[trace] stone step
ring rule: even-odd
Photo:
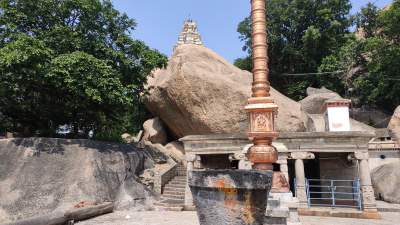
[[[183,211],[183,208],[185,207],[181,206],[156,206],[155,209],[156,207],[156,211]]]
[[[181,196],[176,195],[174,196],[170,195],[172,196],[163,196],[161,197],[161,201],[166,200],[179,200],[183,201],[184,200],[184,196],[183,195]]]
[[[185,185],[179,184],[167,184],[164,188],[164,189],[169,188],[175,189],[173,188],[180,189],[185,188]]]
[[[177,168],[177,175],[179,176],[175,176],[169,183],[165,185],[163,190],[164,190],[160,200],[154,204],[156,206],[156,210],[163,211],[182,211],[183,209],[185,194],[186,184],[187,180],[186,173],[187,173],[186,168],[180,166],[180,167]]]
[[[267,217],[271,217],[288,218],[289,216],[289,209],[287,208],[275,208],[277,209],[270,210],[266,210],[266,215]]]
[[[184,201],[184,195],[180,196],[181,195],[172,195],[164,196],[164,194],[161,198],[161,201],[167,200],[171,200]]]
[[[167,194],[168,196],[168,194],[177,195],[184,195],[185,193],[185,191],[165,191],[164,190],[163,195]]]
[[[177,187],[165,186],[164,191],[179,191],[177,192],[182,191],[184,192],[185,191],[185,187]]]
[[[182,206],[184,205],[184,201],[182,200],[173,200],[167,199],[169,200],[163,200],[155,203],[154,205],[159,206],[165,206],[167,207],[171,206],[175,207],[178,206]]]
[[[172,180],[167,184],[172,183],[179,183],[186,184],[187,180],[186,182],[186,179],[182,180],[178,179],[173,179],[175,180]]]
[[[181,185],[186,186],[186,182],[178,181],[172,181],[166,185],[170,184],[177,185]]]

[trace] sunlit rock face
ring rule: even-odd
[[[400,185],[400,163],[396,162],[397,163],[392,163],[383,165],[373,170],[371,174],[372,181],[375,192],[378,198],[387,202],[400,204],[400,193],[398,189]]]
[[[146,107],[153,115],[161,118],[175,136],[180,137],[195,134],[226,133],[245,133],[248,128],[248,116],[244,109],[251,92],[252,74],[236,67],[208,48],[196,45],[180,45],[175,50],[166,69],[156,71],[149,81],[149,94],[145,100]],[[277,131],[305,131],[308,118],[301,110],[301,105],[272,88],[270,93],[279,107],[279,114],[277,120]]]
[[[398,106],[393,115],[389,123],[389,128],[394,139],[396,139],[400,145],[400,106]]]
[[[46,214],[59,210],[69,210],[82,201],[89,202],[103,202],[110,201],[115,202],[118,208],[126,207],[143,209],[151,198],[144,185],[142,185],[137,177],[144,170],[153,167],[156,161],[147,151],[137,149],[131,145],[100,142],[88,140],[76,140],[33,138],[25,139],[8,139],[0,140],[0,223]]]

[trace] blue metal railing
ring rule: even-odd
[[[306,191],[308,203],[309,207],[315,206],[338,207],[351,207],[355,208],[362,209],[362,202],[360,186],[360,182],[358,178],[354,180],[341,180],[319,179],[306,179]]]

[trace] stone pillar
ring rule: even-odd
[[[201,161],[201,156],[199,155],[195,155],[194,160],[194,169],[202,169],[203,167]]]
[[[376,212],[377,210],[374,191],[372,184],[370,173],[369,164],[368,160],[369,158],[368,152],[354,152],[354,157],[358,160],[359,164],[359,172],[361,188],[363,204],[363,210],[366,211],[372,211]]]
[[[253,145],[254,144],[249,144],[245,146],[240,153],[235,153],[233,156],[234,159],[239,160],[238,169],[245,170],[251,170],[252,168],[252,164],[248,159],[246,156],[248,152],[248,151]]]
[[[304,164],[303,160],[308,159],[313,159],[315,158],[314,154],[306,152],[294,152],[296,153],[291,153],[290,157],[295,160],[295,165],[296,185],[296,194],[299,201],[300,207],[308,207],[308,203],[307,199],[305,177]]]
[[[280,172],[282,172],[288,182],[289,180],[288,167],[288,163],[287,161],[288,157],[287,153],[279,153],[278,155],[278,159],[277,163],[279,164],[280,168]]]
[[[192,194],[190,188],[188,184],[188,180],[190,175],[190,170],[191,172],[194,168],[194,164],[196,160],[196,155],[190,154],[186,154],[187,168],[187,178],[185,190],[184,209],[187,210],[195,210],[195,206],[194,206]]]

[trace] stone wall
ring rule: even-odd
[[[322,153],[319,158],[320,162],[320,178],[323,179],[346,180],[352,180],[358,176],[358,168],[356,163],[353,163],[347,160],[348,154],[344,153]]]
[[[369,166],[371,171],[372,171],[378,167],[382,166],[383,165],[398,162],[400,162],[400,153],[397,149],[397,151],[371,151],[370,149],[369,154]]]

